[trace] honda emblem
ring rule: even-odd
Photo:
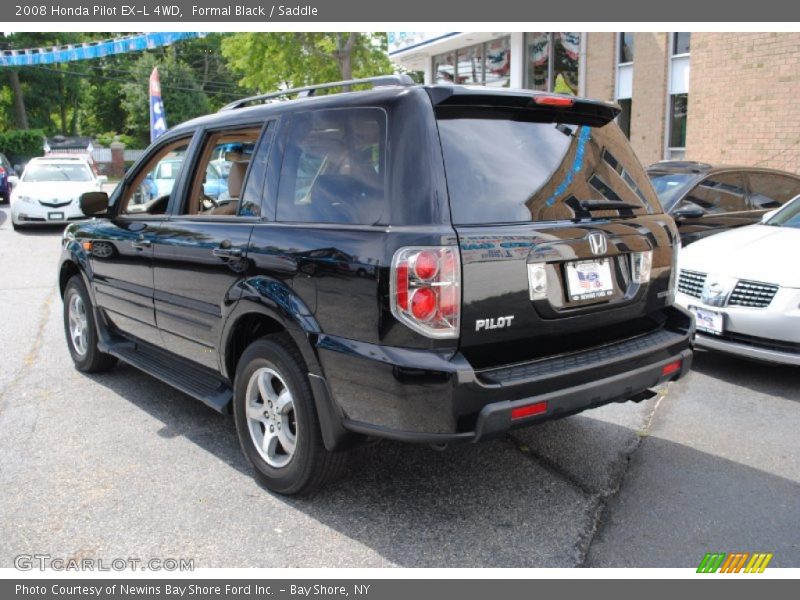
[[[592,232],[587,237],[592,254],[597,256],[606,254],[607,250],[607,241],[605,235],[600,232]]]

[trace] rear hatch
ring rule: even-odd
[[[670,301],[676,235],[673,220],[665,216],[647,176],[624,135],[613,121],[618,111],[615,105],[530,93],[488,91],[456,87],[431,89],[443,152],[452,220],[459,241],[462,263],[462,289],[461,352],[478,368],[574,351],[647,333],[663,325],[664,317],[660,312]]]

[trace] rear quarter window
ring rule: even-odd
[[[661,212],[658,199],[645,172],[624,135],[615,123],[594,127],[570,121],[566,116],[563,122],[542,122],[497,118],[471,118],[439,118],[438,122],[446,171],[453,221],[458,224],[509,223],[571,219],[576,217],[578,203],[585,200],[605,200],[634,205],[633,214]],[[617,216],[618,211],[593,212],[592,216]]]
[[[748,177],[750,186],[750,201],[754,208],[770,210],[781,206],[800,193],[800,181],[786,176],[768,173],[749,173]]]
[[[291,122],[281,172],[278,193],[277,220],[287,222],[332,223],[369,225],[380,222],[386,211],[385,177],[386,163],[386,113],[378,107],[311,111],[294,115]]]

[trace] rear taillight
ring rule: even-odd
[[[457,338],[459,334],[460,304],[460,259],[457,247],[447,246],[443,247],[410,247],[402,248],[395,253],[392,262],[390,293],[391,312],[400,321],[412,329],[426,336],[434,338]]]
[[[6,172],[5,168],[0,166],[0,176],[5,174]]]

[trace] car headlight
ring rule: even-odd
[[[34,198],[29,196],[21,195],[17,195],[17,200],[24,203],[35,204],[36,202]]]

